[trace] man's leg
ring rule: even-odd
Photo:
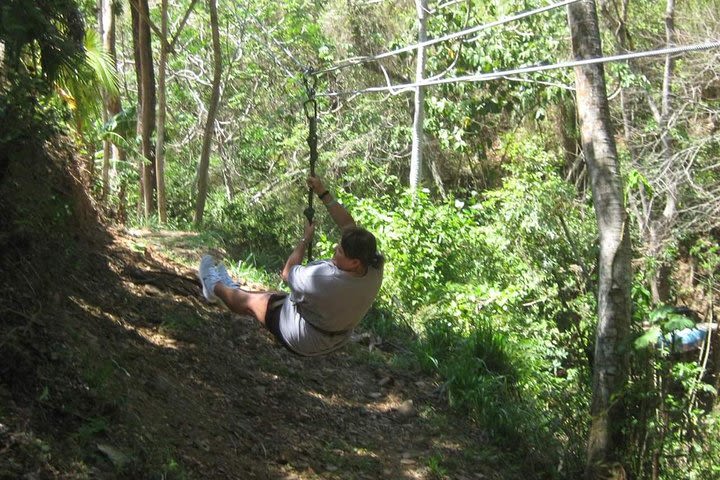
[[[239,314],[254,316],[264,326],[268,309],[268,305],[272,295],[270,292],[253,292],[247,291],[237,288],[231,288],[218,281],[215,285],[213,291],[216,296],[221,299],[230,310]]]

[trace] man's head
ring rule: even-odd
[[[361,227],[351,227],[344,230],[340,244],[337,245],[333,259],[336,265],[342,270],[362,272],[371,266],[377,268],[381,265],[382,258],[377,251],[377,241],[373,234]]]

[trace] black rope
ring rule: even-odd
[[[309,131],[307,141],[310,151],[310,175],[315,177],[315,168],[317,161],[317,104],[315,96],[315,91],[317,80],[313,69],[309,68],[303,72],[303,81],[308,98],[303,105],[306,117],[308,121]],[[308,207],[303,211],[309,223],[313,222],[315,211],[313,207],[313,200],[314,198],[313,191],[310,187],[308,191]],[[312,261],[312,239],[310,239],[307,250],[308,261]]]

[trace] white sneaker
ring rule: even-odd
[[[240,284],[234,281],[228,272],[224,264],[220,263],[215,266],[216,271],[219,277],[221,282],[226,286],[230,288],[236,289],[240,289]]]
[[[216,284],[221,281],[221,279],[215,267],[213,258],[209,254],[202,257],[198,271],[198,276],[201,282],[204,297],[211,303],[215,303],[218,299],[213,290]]]

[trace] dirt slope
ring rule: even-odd
[[[3,342],[18,342],[14,348],[3,348],[3,363],[18,366],[2,389],[4,407],[0,440],[0,478],[19,478],[34,471],[38,474],[27,478],[368,478],[499,478],[491,467],[483,470],[482,437],[476,429],[447,414],[435,382],[390,364],[391,356],[372,345],[366,335],[343,351],[324,358],[303,358],[287,352],[249,318],[236,316],[223,308],[205,303],[193,270],[168,260],[152,246],[152,241],[115,235],[102,251],[78,251],[77,269],[56,280],[58,289],[36,305],[14,306],[16,326],[3,334]],[[18,270],[32,271],[35,267],[19,260]]]
[[[342,351],[323,358],[303,358],[287,352],[250,318],[240,317],[204,301],[193,269],[201,254],[192,233],[128,234],[100,226],[72,168],[76,161],[69,147],[31,144],[16,150],[6,176],[0,182],[0,480],[34,479],[450,479],[520,478],[515,469],[485,438],[480,427],[450,413],[436,380],[418,374],[411,361],[401,362],[367,333]]]

